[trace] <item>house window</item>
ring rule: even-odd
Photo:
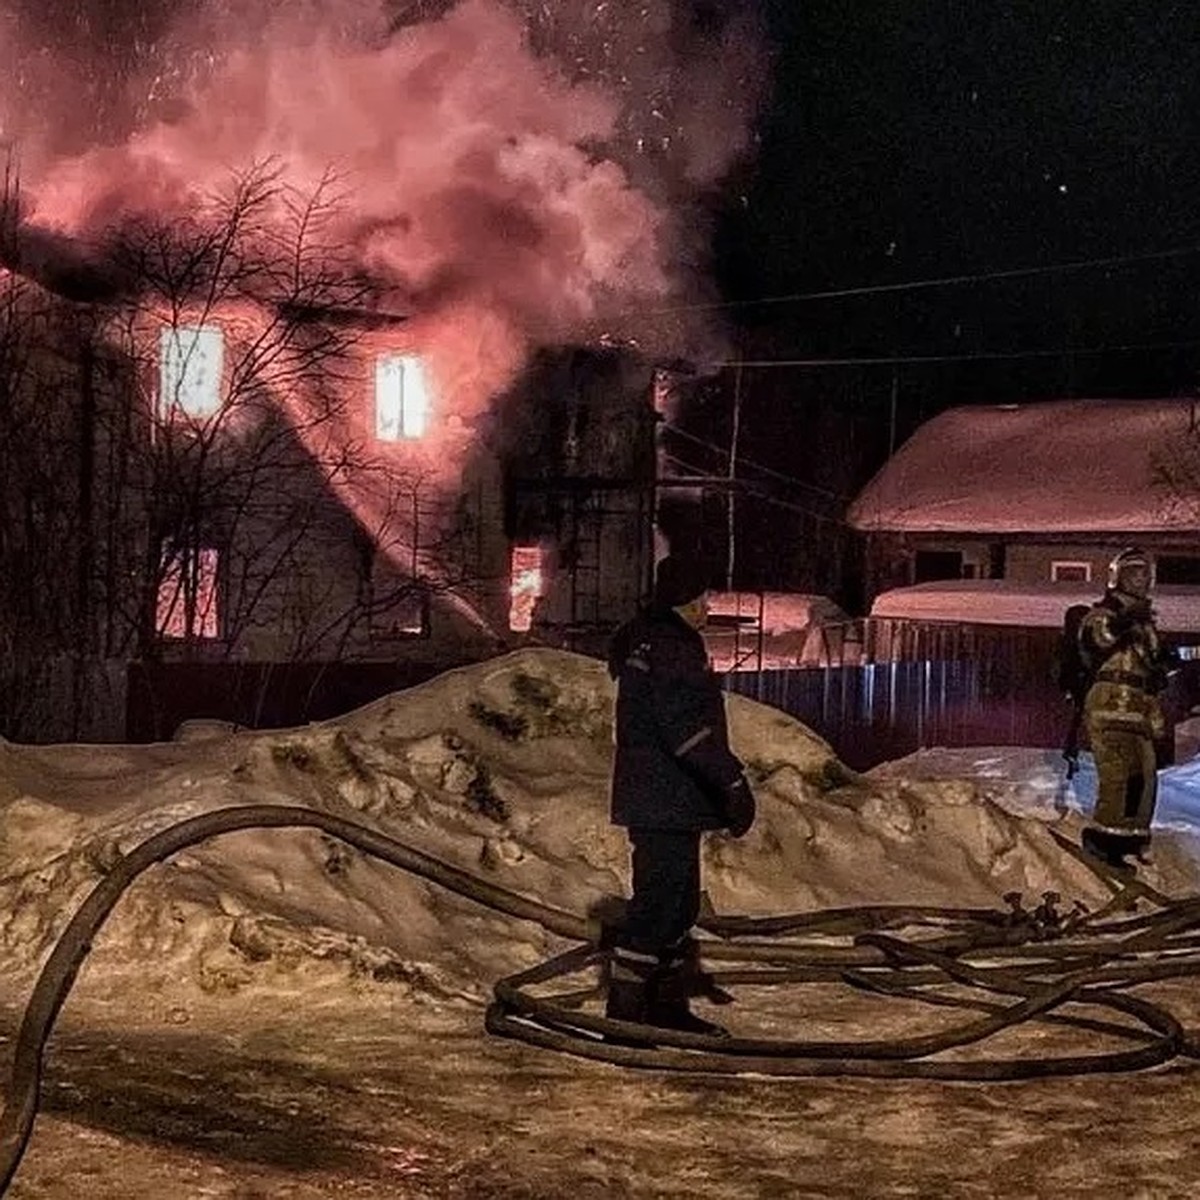
[[[191,548],[168,549],[164,554],[162,574],[158,590],[156,612],[156,630],[159,637],[167,640],[217,639],[220,635],[217,580],[220,556],[215,548]]]
[[[1055,560],[1051,563],[1050,578],[1054,582],[1091,583],[1091,563],[1087,561],[1071,561]]]
[[[1163,555],[1156,558],[1154,571],[1156,583],[1172,585],[1200,585],[1200,557],[1181,555]]]
[[[223,363],[223,335],[220,328],[209,325],[165,328],[160,335],[160,379],[159,412],[165,418],[176,412],[195,418],[203,418],[213,415],[220,410]]]
[[[371,633],[374,638],[385,639],[404,639],[428,636],[429,628],[428,615],[429,611],[428,598],[423,588],[413,586],[405,588],[378,612],[372,612],[370,620]]]
[[[534,608],[538,599],[542,596],[544,584],[543,555],[540,546],[526,546],[512,547],[510,566],[510,604],[509,629],[515,632],[527,632],[531,627]]]
[[[914,564],[914,584],[929,582],[960,579],[964,577],[963,555],[961,551],[948,551],[918,550],[915,555]]]
[[[375,377],[376,436],[381,440],[391,441],[420,438],[427,432],[430,413],[430,395],[423,366],[418,358],[402,355],[386,355],[376,360]]]

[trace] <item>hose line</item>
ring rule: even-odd
[[[1175,900],[1143,887],[1117,894],[1126,908],[1138,899],[1158,906],[1147,914],[1113,917],[1111,903],[1097,913],[1059,914],[1051,894],[1031,913],[1007,896],[1012,911],[873,905],[762,918],[706,914],[699,920],[703,961],[731,965],[703,977],[709,995],[727,986],[841,983],[852,990],[971,1011],[965,1023],[927,1035],[857,1041],[786,1040],[695,1034],[613,1020],[582,1010],[587,999],[602,994],[605,952],[598,943],[598,923],[499,887],[356,822],[297,805],[255,805],[217,809],[163,829],[121,857],[86,897],[59,937],[31,992],[16,1040],[5,1106],[0,1116],[0,1197],[7,1189],[25,1152],[38,1110],[44,1050],[55,1020],[100,927],[127,889],[145,869],[200,841],[249,828],[316,828],[364,852],[488,907],[580,944],[528,970],[498,981],[485,1020],[487,1031],[538,1046],[625,1066],[699,1073],[997,1080],[1145,1069],[1182,1055],[1200,1058],[1200,1046],[1169,1011],[1122,988],[1154,980],[1200,975],[1200,897]],[[988,1039],[1030,1019],[1135,1043],[1129,1047],[1084,1054],[987,1059],[975,1053]],[[546,995],[545,987],[584,973],[597,977],[587,987]],[[1119,1020],[1097,1018],[1095,1010],[1110,1010]]]

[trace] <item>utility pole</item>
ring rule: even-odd
[[[727,513],[727,557],[726,590],[732,592],[734,588],[735,555],[736,543],[736,511],[735,507],[736,477],[736,465],[740,433],[740,424],[742,369],[741,355],[739,351],[735,364],[733,407],[731,436],[727,476],[728,480]]]
[[[888,455],[889,459],[894,455],[896,446],[898,404],[898,367],[893,366],[893,370],[890,401],[889,436]]]

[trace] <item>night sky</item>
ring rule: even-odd
[[[1171,395],[1200,385],[1200,8],[1187,2],[954,3],[949,0],[761,0],[776,55],[773,100],[760,119],[760,151],[726,201],[717,245],[721,288],[746,361],[949,357],[955,362],[745,368],[742,378],[744,454],[809,483],[790,495],[795,506],[836,521],[837,508],[811,485],[846,498],[921,421],[952,404],[1045,399],[1071,395]],[[1153,255],[1145,261],[839,298],[778,301],[778,297]],[[764,583],[774,571],[746,561],[748,573]],[[802,583],[823,549],[795,570]],[[707,416],[719,426],[715,399]]]
[[[1200,15],[1191,3],[1131,3],[1108,0],[1047,4],[975,4],[903,0],[862,2],[762,0],[777,53],[774,102],[761,121],[762,144],[744,209],[731,214],[730,253],[724,280],[731,298],[752,299],[765,295],[990,271],[1156,251],[1200,242]],[[970,294],[1003,289],[978,287],[947,292],[942,306],[953,315]],[[1153,280],[1153,267],[1123,274],[1122,286]],[[1104,275],[1088,275],[1086,295]]]

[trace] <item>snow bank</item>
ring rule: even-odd
[[[851,505],[846,518],[853,527],[866,531],[986,533],[1036,533],[1109,532],[1120,535],[1198,528],[1197,497],[1179,495],[1161,482],[1164,470],[1177,478],[1196,478],[1187,434],[1196,424],[1195,403],[1187,399],[1117,400],[1078,399],[1023,405],[961,407],[944,412],[922,425],[877,474]]]
[[[846,613],[828,597],[816,594],[777,592],[714,592],[709,593],[710,632],[721,627],[720,618],[736,618],[757,629],[760,623],[765,634],[772,635],[805,631],[814,625],[843,622],[849,619]]]
[[[285,731],[228,733],[157,746],[37,748],[0,744],[0,973],[10,981],[26,976],[44,957],[71,913],[119,853],[177,820],[227,805],[294,802],[356,820],[495,883],[582,915],[602,895],[624,893],[628,867],[625,837],[607,823],[613,689],[600,662],[560,651],[529,649],[444,675],[333,721]],[[321,988],[331,997],[373,987],[413,998],[482,997],[497,976],[533,963],[557,947],[541,928],[490,912],[309,829],[232,833],[185,851],[143,876],[123,899],[98,940],[83,976],[117,996],[128,986],[185,1003],[190,995]],[[991,800],[980,780],[922,779],[917,772],[865,778],[846,770],[823,741],[785,714],[742,697],[728,697],[733,745],[746,763],[760,804],[760,821],[746,840],[705,839],[706,887],[717,912],[769,915],[858,902],[1001,906],[1004,892],[1049,890],[1097,904],[1105,894],[1090,873],[1058,851],[1044,825],[1058,813],[1020,815]]]

